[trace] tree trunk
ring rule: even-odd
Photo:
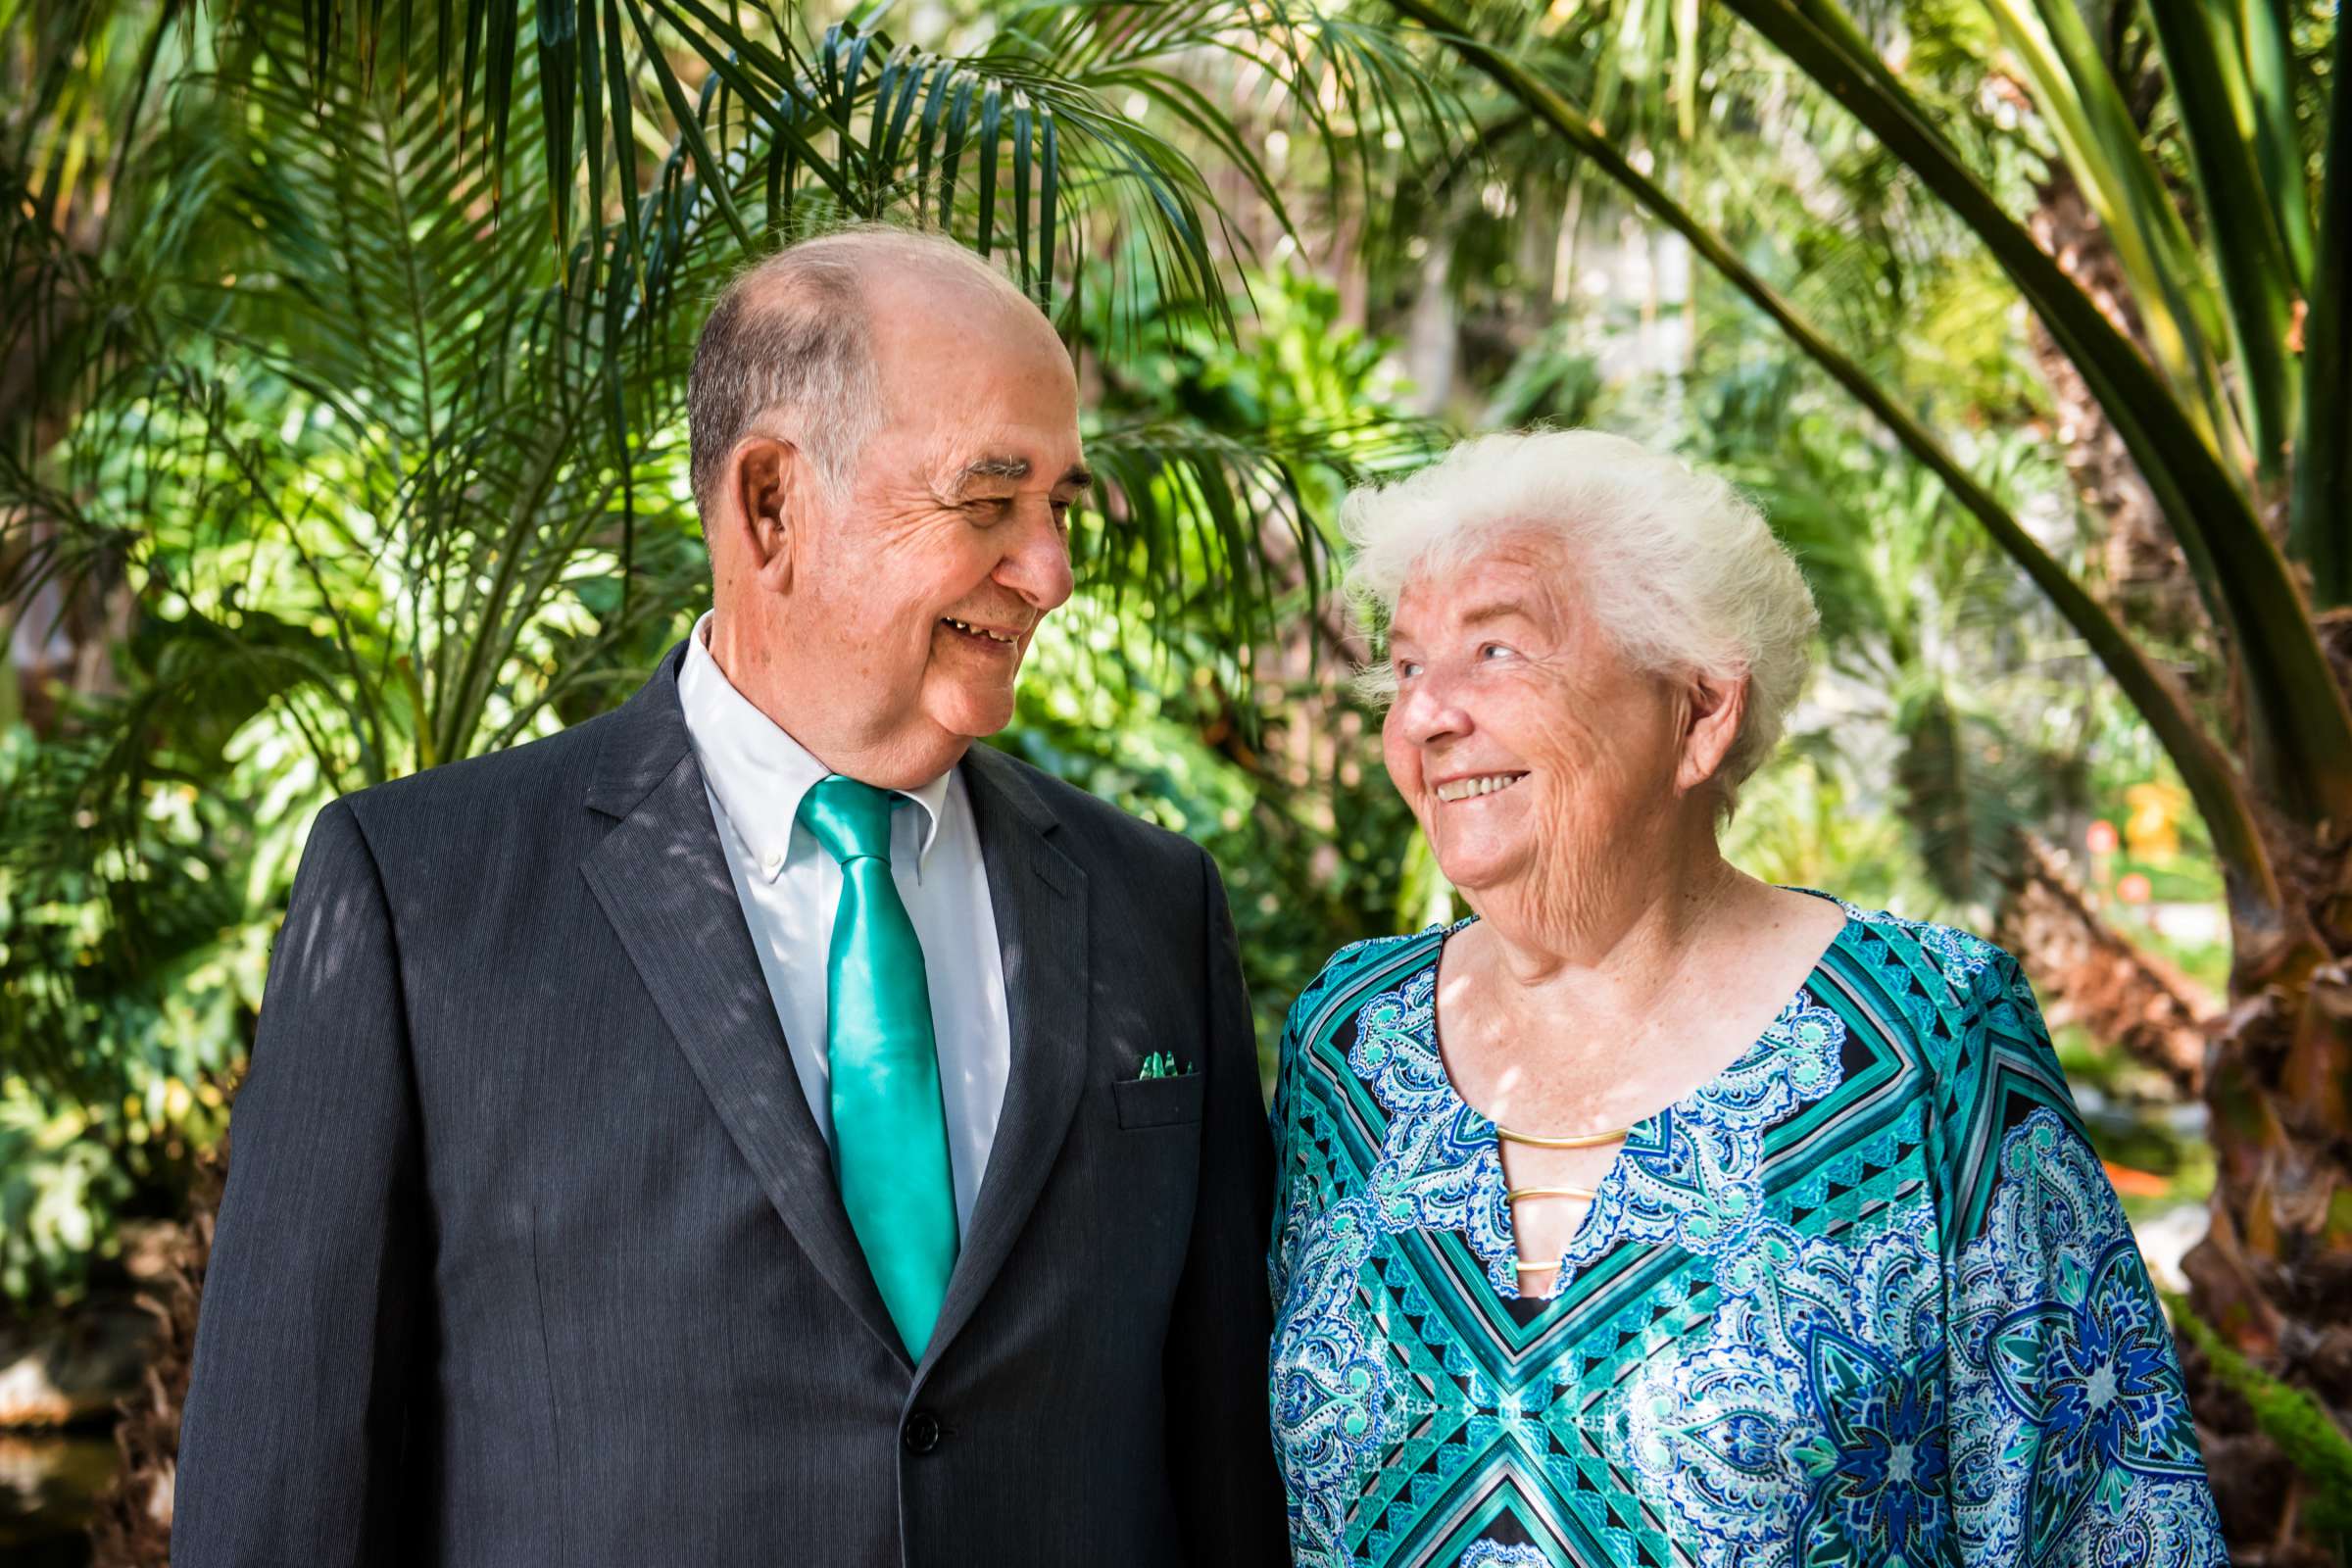
[[[92,1568],[168,1568],[180,1417],[189,1382],[199,1303],[228,1154],[225,1135],[217,1150],[197,1162],[189,1200],[190,1216],[155,1293],[140,1300],[160,1320],[156,1350],[141,1391],[121,1402],[115,1438],[122,1459],[112,1488],[98,1498],[91,1522]]]
[[[2208,1235],[2184,1259],[2193,1312],[2269,1377],[2319,1401],[2316,1409],[2294,1406],[2276,1390],[2252,1403],[2184,1336],[2182,1359],[2232,1560],[2245,1568],[2293,1568],[2352,1559],[2352,1443],[2344,1439],[2352,1404],[2352,849],[2304,843],[2274,817],[2269,834],[2290,933],[2237,929],[2229,1006],[2209,1021],[2203,1092],[2218,1168]],[[2032,327],[2036,363],[2053,396],[2066,465],[2085,510],[2105,522],[2106,597],[2165,643],[2214,641],[2172,529],[2121,440],[2074,366],[2036,320]],[[2119,328],[2148,352],[2120,266],[2072,175],[2053,163],[2028,227]],[[2352,611],[2320,617],[2337,682],[2352,687]],[[2067,981],[2095,975],[2066,967],[2034,972],[2074,1005]],[[2107,1037],[2133,1044],[2130,1018],[2119,1015],[2096,1027]],[[2178,1023],[2159,1003],[2145,1020],[2165,1035]],[[2087,928],[2071,940],[2091,960],[2101,943]],[[2142,1029],[2135,1043],[2177,1053],[2182,1044],[2152,1041]],[[2040,914],[2046,926],[2061,900],[2045,897]]]
[[[2236,1563],[2258,1568],[2345,1560],[2352,1544],[2352,856],[2273,833],[2279,882],[2290,912],[2306,922],[2289,941],[2239,931],[2230,1008],[2220,1023],[2205,1095],[2218,1169],[2209,1235],[2184,1260],[2194,1311],[2267,1376],[2317,1400],[2317,1410],[2270,1397],[2251,1403],[2208,1376],[2190,1385]],[[2318,626],[2338,683],[2352,685],[2352,609],[2321,614]]]
[[[2218,1009],[2200,988],[2166,961],[2138,948],[2097,913],[2051,845],[2036,836],[2027,835],[2019,877],[1996,916],[1995,940],[2019,956],[2038,987],[2048,995],[2051,1023],[2075,1022],[2163,1074],[2182,1098],[2195,1097],[2203,1088],[2208,1042],[2204,1020]]]

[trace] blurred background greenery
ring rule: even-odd
[[[2297,1121],[2263,1033],[2332,963],[2352,742],[2329,637],[2352,576],[2339,485],[2344,413],[2334,11],[2313,0],[2208,9],[2162,0],[1566,0],[1445,13],[1397,2],[757,7],[728,0],[0,1],[0,608],[14,674],[0,689],[0,1542],[66,1561],[119,1442],[133,1485],[98,1504],[101,1558],[149,1562],[204,1241],[205,1189],[309,819],[339,792],[548,733],[618,703],[708,601],[684,471],[683,370],[702,310],[727,271],[794,235],[861,217],[936,224],[1002,262],[1051,312],[1077,356],[1102,501],[1077,526],[1080,590],[1033,652],[1008,750],[1211,849],[1226,873],[1266,1052],[1290,1000],[1341,943],[1446,917],[1453,904],[1381,770],[1377,714],[1348,685],[1368,647],[1335,589],[1339,499],[1469,431],[1550,421],[1633,433],[1736,478],[1797,553],[1824,612],[1818,674],[1783,754],[1746,792],[1730,852],[1755,874],[1988,932],[2020,953],[2058,1024],[2061,1054],[2159,1272],[2249,1356],[2199,1397],[2241,1561],[2328,1560],[2341,1518],[2344,1309],[2322,1306],[2352,1217],[2332,1175],[2295,1235],[2245,1218],[2275,1155],[2344,1148],[2341,1092]],[[2217,1191],[2222,1268],[2182,1275]],[[2227,1092],[2245,1131],[2234,1154],[2205,1102]],[[2316,1082],[2341,1082],[2351,1055],[2329,1035]],[[2274,1384],[2320,1411],[2266,1419]]]

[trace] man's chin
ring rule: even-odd
[[[1002,692],[980,693],[966,689],[941,695],[941,699],[925,706],[934,722],[951,734],[972,740],[980,740],[1000,733],[1011,723],[1016,709],[1013,694],[1008,683]]]

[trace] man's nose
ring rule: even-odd
[[[1019,531],[994,573],[996,581],[1017,593],[1041,612],[1055,609],[1069,598],[1075,585],[1067,539],[1059,520],[1049,506],[1039,508],[1037,514],[1023,517]]]

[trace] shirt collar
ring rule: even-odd
[[[770,882],[779,874],[789,854],[802,799],[831,771],[786,731],[742,695],[716,663],[706,643],[714,612],[705,612],[695,624],[678,677],[679,697],[689,736],[704,775],[737,833],[754,854],[759,874]],[[938,837],[955,772],[953,768],[920,786],[897,792],[912,800],[921,810],[916,865],[918,881]]]

